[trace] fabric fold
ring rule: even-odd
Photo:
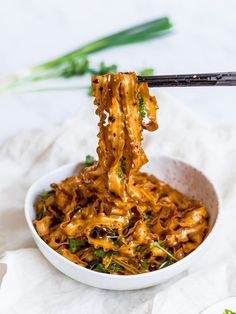
[[[236,243],[234,223],[236,219],[235,203],[236,175],[236,128],[232,126],[213,127],[202,121],[180,103],[166,94],[158,92],[157,98],[160,105],[158,121],[161,130],[152,134],[144,133],[144,148],[148,157],[163,154],[182,159],[206,173],[216,186],[222,198],[222,204],[221,227],[214,244],[197,264],[190,267],[189,271],[161,285],[138,291],[125,291],[121,292],[100,290],[76,282],[62,274],[49,264],[35,246],[24,218],[24,198],[28,188],[38,177],[59,166],[70,162],[83,160],[87,154],[94,155],[97,144],[97,127],[93,106],[78,106],[78,116],[60,126],[55,127],[45,130],[30,130],[21,132],[5,143],[0,149],[0,257],[0,280],[7,267],[0,289],[0,314],[25,313],[83,313],[105,313],[166,314],[174,311],[175,314],[196,313],[225,296],[236,294],[236,270],[234,264],[236,257]]]

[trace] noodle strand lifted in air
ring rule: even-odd
[[[172,264],[189,254],[202,242],[206,234],[208,226],[208,215],[203,204],[199,201],[189,199],[152,175],[140,172],[141,168],[148,160],[141,146],[143,129],[154,132],[158,127],[156,117],[157,103],[155,97],[150,96],[147,83],[138,83],[135,73],[120,73],[93,77],[92,82],[92,92],[95,99],[96,113],[99,117],[98,149],[97,147],[98,161],[93,162],[88,166],[83,166],[78,175],[66,179],[58,184],[51,184],[52,190],[41,195],[35,204],[36,218],[34,225],[41,238],[52,248],[64,257],[77,264],[93,270],[106,273],[130,275],[157,270]]]

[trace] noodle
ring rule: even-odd
[[[52,190],[42,196],[36,201],[35,206],[37,219],[33,221],[35,228],[39,235],[48,245],[70,261],[93,270],[113,274],[137,274],[160,269],[174,263],[187,255],[200,245],[206,234],[208,227],[208,215],[202,202],[189,199],[152,175],[140,172],[140,169],[148,160],[141,146],[142,138],[142,130],[155,131],[158,127],[156,117],[157,103],[155,97],[150,96],[147,83],[138,83],[135,73],[120,73],[94,77],[92,81],[92,92],[95,97],[96,114],[99,118],[98,149],[97,147],[98,161],[93,162],[90,166],[82,167],[78,175],[66,179],[59,184],[51,184]]]

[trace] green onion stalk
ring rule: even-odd
[[[61,78],[66,79],[74,77],[83,76],[88,74],[93,75],[102,75],[110,72],[114,73],[117,72],[117,67],[115,64],[107,65],[103,62],[100,63],[97,68],[91,67],[88,56],[99,51],[113,47],[126,45],[135,43],[139,43],[166,35],[172,27],[172,25],[167,17],[163,17],[144,23],[135,26],[91,42],[55,59],[42,64],[37,65],[27,69],[26,71],[0,78],[0,91],[17,87],[30,83],[47,80]],[[143,73],[151,73],[153,69],[145,69]]]

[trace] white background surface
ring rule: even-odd
[[[165,15],[170,17],[174,25],[174,30],[171,35],[151,42],[113,49],[99,53],[91,58],[94,63],[104,60],[109,64],[114,62],[120,65],[120,70],[139,70],[144,67],[153,67],[158,74],[221,71],[231,71],[236,70],[236,0],[230,0],[138,0],[121,0],[117,1],[105,0],[43,0],[0,0],[0,75],[20,70],[32,65],[48,60],[96,38],[143,21]],[[22,129],[47,127],[60,123],[66,119],[79,113],[79,107],[83,105],[84,93],[80,91],[62,92],[0,95],[0,116],[1,122],[0,143]],[[209,123],[217,124],[222,123],[234,123],[236,115],[236,88],[232,87],[219,88],[179,88],[165,89],[172,95],[180,99]]]
[[[183,101],[192,111],[199,114],[207,123],[200,123],[196,116],[191,114],[171,98],[159,92],[160,107],[159,114],[160,130],[155,134],[145,134],[145,146],[148,156],[161,153],[180,158],[194,165],[208,175],[217,187],[223,200],[221,229],[213,246],[200,261],[191,267],[190,274],[179,280],[174,279],[162,286],[130,293],[98,290],[75,282],[57,272],[46,261],[35,249],[23,215],[24,198],[29,185],[37,178],[58,166],[94,152],[96,139],[94,135],[97,130],[94,120],[93,109],[85,94],[80,92],[46,93],[42,94],[0,95],[0,142],[4,141],[12,135],[26,128],[48,128],[73,117],[71,121],[60,127],[20,133],[0,148],[0,255],[10,249],[6,256],[7,272],[0,290],[0,313],[8,314],[17,313],[32,314],[32,310],[38,313],[92,313],[113,314],[130,313],[135,314],[154,313],[163,314],[172,313],[174,308],[175,314],[199,314],[199,311],[230,295],[236,295],[235,258],[235,229],[236,139],[236,131],[227,124],[233,124],[236,116],[236,88],[198,88],[193,89],[168,89],[168,93]],[[157,73],[174,73],[236,70],[236,0],[162,0],[79,1],[75,0],[0,0],[0,74],[12,72],[43,61],[70,50],[92,39],[157,16],[168,15],[173,21],[174,31],[171,36],[145,44],[119,48],[100,53],[92,58],[93,62],[105,60],[109,63],[117,62],[122,70],[137,70],[146,66],[154,66]],[[222,123],[228,126],[219,128],[206,125]]]

